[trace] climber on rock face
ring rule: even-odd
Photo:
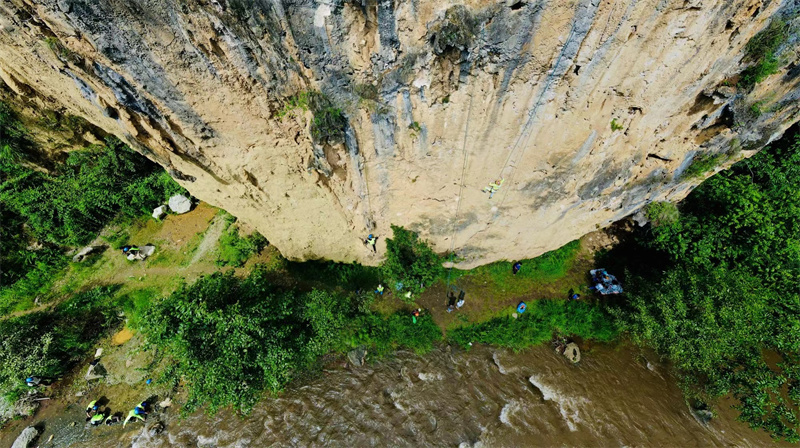
[[[481,191],[485,192],[489,192],[490,194],[489,198],[491,199],[496,192],[498,191],[502,184],[503,184],[504,180],[505,179],[501,178],[490,184]]]
[[[376,253],[377,252],[376,245],[377,241],[377,237],[375,237],[371,234],[370,234],[365,241],[365,243],[369,249],[371,246],[372,250]]]

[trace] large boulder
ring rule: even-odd
[[[365,358],[367,354],[367,351],[365,347],[359,347],[352,350],[347,354],[348,359],[352,365],[357,366],[362,366],[365,362]]]
[[[192,204],[190,199],[183,195],[178,194],[169,198],[168,205],[171,211],[177,214],[181,214],[189,212],[191,209]]]
[[[78,253],[73,256],[72,261],[78,263],[84,261],[91,254],[97,251],[98,248],[91,246],[87,246],[79,251]]]
[[[154,253],[155,249],[155,246],[151,245],[146,245],[142,247],[141,248],[139,254],[140,256],[145,257],[145,258],[150,256]]]
[[[39,431],[35,428],[31,426],[22,431],[22,432],[13,443],[11,448],[28,448],[32,443],[39,435]]]
[[[567,344],[564,350],[563,354],[567,359],[573,363],[577,363],[581,360],[580,350],[577,344],[573,342]]]
[[[163,218],[167,213],[167,206],[165,205],[161,205],[153,210],[152,217],[159,220]]]

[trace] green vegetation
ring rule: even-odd
[[[308,91],[303,91],[289,97],[285,102],[283,109],[278,113],[278,117],[283,117],[298,109],[305,111],[311,110],[313,115],[311,126],[311,134],[312,138],[316,143],[323,144],[336,144],[344,141],[344,134],[347,122],[340,108],[334,107],[330,99],[320,92]]]
[[[217,261],[217,266],[242,266],[252,255],[257,254],[268,244],[267,240],[259,233],[256,231],[249,235],[244,237],[240,236],[238,226],[234,225],[235,219],[232,215],[227,215],[228,225],[219,241],[219,253]]]
[[[0,320],[0,389],[13,403],[27,388],[23,380],[32,374],[53,381],[69,370],[117,320],[106,303],[113,294],[113,288],[101,287],[79,294],[64,302],[51,311],[36,312],[19,317]]]
[[[521,295],[531,290],[537,285],[548,282],[554,281],[565,276],[571,267],[576,255],[580,249],[580,242],[575,240],[553,251],[548,252],[538,257],[527,260],[521,260],[522,268],[516,275],[512,274],[511,265],[507,260],[477,267],[469,271],[454,270],[451,274],[455,278],[472,277],[476,283],[490,285],[494,293],[501,292],[514,295]]]
[[[186,380],[190,394],[184,411],[190,412],[206,403],[211,413],[229,404],[246,413],[265,391],[277,393],[293,378],[315,368],[320,357],[331,351],[366,345],[375,353],[386,354],[399,347],[407,347],[419,352],[430,350],[434,341],[441,339],[441,333],[429,316],[422,316],[417,324],[413,324],[409,313],[396,314],[386,318],[359,310],[358,302],[317,289],[304,293],[276,289],[267,269],[257,268],[245,279],[235,278],[231,272],[207,276],[188,286],[184,285],[167,298],[152,305],[140,325],[147,336],[148,346],[157,347],[170,357],[172,364],[166,371],[166,380]]]
[[[681,376],[684,388],[690,397],[706,403],[731,393],[739,402],[740,417],[754,428],[763,428],[775,437],[791,441],[799,441],[797,407],[800,402],[800,293],[796,285],[800,274],[800,155],[800,139],[795,135],[788,144],[779,144],[735,165],[732,169],[709,178],[683,202],[679,218],[651,228],[631,251],[650,262],[629,261],[626,285],[628,304],[614,310],[622,327],[638,342],[652,346],[672,361]]]
[[[590,338],[601,341],[612,341],[618,333],[612,318],[599,306],[580,301],[546,300],[538,300],[529,304],[527,310],[517,318],[509,317],[496,318],[488,321],[454,329],[448,335],[450,340],[466,349],[474,342],[506,347],[517,350],[551,341],[554,335]]]
[[[613,118],[610,124],[612,131],[616,131],[621,130],[625,127],[621,124],[617,123],[616,118]]]
[[[774,19],[767,27],[751,39],[745,47],[745,58],[753,62],[753,64],[743,71],[740,77],[738,85],[746,89],[750,89],[770,75],[777,73],[781,65],[777,52],[779,48],[789,38],[789,27],[787,23],[780,19]]]
[[[680,218],[680,214],[676,205],[668,201],[658,201],[649,203],[646,207],[645,212],[648,220],[649,220],[653,227],[659,227],[663,225],[670,225],[675,223]]]
[[[414,133],[418,133],[421,131],[421,127],[419,123],[415,121],[409,125],[409,129],[413,131]]]
[[[438,255],[414,232],[392,225],[393,238],[386,240],[386,259],[383,265],[383,272],[390,285],[402,283],[404,287],[417,295],[443,275],[442,263],[443,259]]]
[[[280,119],[288,115],[293,114],[295,110],[299,109],[304,112],[309,110],[310,104],[310,99],[314,92],[302,91],[287,98],[284,102],[283,108],[277,114]]]
[[[684,171],[681,176],[685,178],[695,178],[700,177],[718,166],[726,160],[726,154],[718,154],[702,153],[704,154],[695,155],[691,163]]]
[[[387,317],[374,313],[366,313],[353,320],[343,337],[350,347],[366,346],[372,353],[379,357],[388,355],[400,348],[410,349],[419,354],[423,354],[433,349],[435,343],[442,339],[441,331],[429,314],[422,314],[414,325],[410,312],[404,311],[399,311]]]
[[[445,14],[444,20],[437,26],[435,31],[431,38],[433,49],[438,56],[449,52],[466,51],[474,38],[476,26],[475,20],[467,9],[462,5],[456,5],[448,9]]]
[[[0,283],[0,312],[30,308],[36,298],[48,291],[67,262],[66,248],[84,245],[92,241],[103,227],[114,219],[128,219],[150,211],[172,194],[184,191],[159,167],[115,140],[109,140],[105,146],[94,145],[83,150],[71,152],[64,163],[47,173],[31,164],[36,152],[24,128],[8,106],[0,102],[0,146],[2,153],[0,160],[0,215],[3,221],[0,229],[0,263],[3,267]]]
[[[72,59],[78,57],[75,53],[70,50],[63,45],[58,38],[50,36],[44,39],[45,43],[50,49],[54,53],[61,59],[67,60]]]
[[[153,304],[141,324],[148,337],[148,344],[164,351],[175,360],[174,368],[168,371],[177,380],[182,377],[190,386],[190,394],[185,410],[190,411],[207,402],[210,411],[231,404],[245,412],[250,409],[264,390],[276,392],[282,389],[296,372],[308,369],[322,355],[334,348],[338,335],[345,323],[341,303],[331,294],[317,290],[297,296],[273,289],[266,270],[257,269],[246,279],[240,280],[231,273],[207,276],[189,286],[185,285],[168,297]]]

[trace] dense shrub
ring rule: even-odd
[[[465,348],[471,343],[491,344],[519,350],[549,341],[556,335],[596,339],[600,341],[609,341],[617,336],[617,329],[609,315],[599,306],[579,301],[538,300],[528,304],[527,310],[516,319],[510,317],[496,318],[486,322],[469,325],[452,330],[448,335],[451,341]]]
[[[318,144],[337,144],[343,142],[347,121],[341,109],[334,106],[331,100],[321,92],[311,91],[303,91],[289,97],[284,103],[283,109],[278,114],[279,118],[285,116],[297,109],[305,111],[311,110],[313,116],[310,129],[312,139]],[[361,88],[360,92],[369,93],[367,89]]]
[[[736,165],[730,170],[709,178],[683,202],[678,220],[651,228],[641,236],[641,247],[633,251],[656,250],[653,258],[668,261],[657,274],[642,272],[633,264],[634,273],[628,276],[628,304],[615,311],[620,324],[638,342],[652,346],[672,361],[681,374],[686,393],[705,402],[730,393],[739,400],[740,418],[755,428],[763,428],[775,437],[793,441],[799,440],[797,406],[800,402],[800,292],[796,283],[800,277],[800,166],[800,140],[794,136]]]
[[[677,206],[671,202],[667,201],[657,201],[651,203],[646,206],[645,211],[648,220],[649,220],[653,227],[658,227],[662,225],[667,225],[675,223],[679,218],[680,215]]]
[[[231,217],[228,226],[222,235],[219,240],[219,253],[217,259],[217,265],[222,266],[230,265],[233,266],[242,266],[252,255],[257,254],[267,246],[268,242],[261,234],[256,231],[244,237],[240,235],[238,226],[234,225],[235,218]]]
[[[298,373],[311,367],[318,357],[335,347],[340,342],[340,330],[344,327],[347,311],[336,297],[326,292],[316,290],[305,294],[278,291],[272,288],[266,270],[256,269],[247,279],[238,279],[230,273],[207,276],[190,285],[184,285],[167,298],[154,304],[145,316],[142,325],[150,346],[158,347],[175,360],[171,374],[188,382],[190,396],[185,410],[190,411],[206,403],[210,412],[230,404],[242,411],[248,411],[264,391],[278,392]]]
[[[442,333],[429,314],[422,314],[415,324],[409,311],[400,311],[387,317],[372,313],[359,316],[351,325],[353,330],[349,337],[351,346],[365,345],[370,348],[371,352],[379,356],[386,355],[400,348],[405,348],[413,350],[418,354],[422,354],[431,350],[436,342],[442,340]]]
[[[55,379],[71,368],[112,324],[117,320],[108,303],[114,292],[113,288],[101,287],[76,295],[51,311],[35,312],[19,317],[0,320],[0,392],[13,398],[26,388],[24,378],[34,375],[49,379]]]
[[[406,289],[410,290],[417,294],[421,293],[424,289],[440,278],[444,271],[442,267],[442,258],[433,251],[416,233],[397,226],[392,226],[393,238],[386,240],[387,250],[383,268],[385,278],[389,280],[391,284],[402,283]]]
[[[49,174],[32,169],[20,164],[0,164],[0,202],[23,218],[36,239],[60,246],[76,246],[88,243],[106,223],[119,214],[136,216],[150,211],[170,195],[183,190],[160,168],[117,141],[110,141],[104,146],[93,146],[81,151],[72,152],[57,173]]]

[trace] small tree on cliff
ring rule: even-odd
[[[443,271],[441,257],[435,253],[425,241],[420,239],[417,233],[392,225],[393,238],[386,240],[387,254],[383,267],[385,277],[393,284],[400,282],[407,289],[418,294],[440,277]]]

